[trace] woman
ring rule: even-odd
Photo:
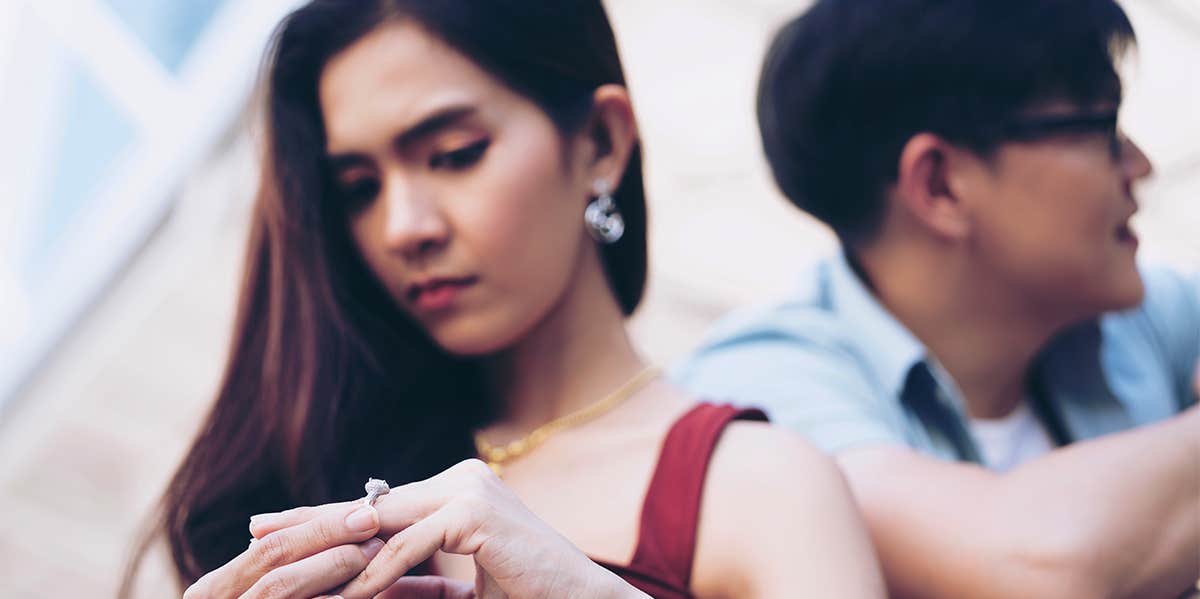
[[[166,493],[166,529],[188,597],[310,597],[331,591],[348,598],[476,591],[481,596],[639,596],[638,589],[662,597],[880,596],[882,587],[867,539],[835,467],[800,441],[761,424],[761,414],[696,403],[656,378],[630,344],[623,323],[641,299],[646,271],[646,219],[636,126],[611,30],[599,0],[440,2],[425,0],[315,0],[292,14],[279,28],[268,67],[268,161],[254,223],[233,351],[215,409]],[[373,505],[328,502],[352,497],[370,475],[401,484]],[[400,579],[409,571],[439,576]],[[329,504],[279,513],[290,506]]]

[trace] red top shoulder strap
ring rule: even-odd
[[[739,409],[727,404],[700,403],[683,416],[670,428],[661,449],[659,459],[645,497],[641,515],[638,544],[630,567],[654,573],[684,589],[689,587],[695,550],[700,507],[708,466],[717,442],[728,424],[736,420],[767,421],[767,416],[762,411],[754,409]]]

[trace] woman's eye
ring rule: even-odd
[[[350,182],[339,184],[339,193],[343,202],[348,208],[352,210],[364,208],[372,202],[379,192],[379,183],[374,179],[365,177]]]
[[[430,160],[430,168],[435,169],[445,169],[453,171],[464,170],[474,165],[479,161],[490,144],[489,140],[484,139],[459,149],[434,155]]]

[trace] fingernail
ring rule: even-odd
[[[373,538],[360,545],[360,548],[368,561],[377,556],[385,544],[383,541],[377,538]]]
[[[274,518],[279,514],[276,513],[266,513],[262,514],[258,514],[251,516],[250,521],[251,525],[259,524],[264,523]]]
[[[349,529],[356,532],[366,532],[374,530],[378,527],[378,516],[374,507],[370,506],[362,506],[346,517],[345,522]]]

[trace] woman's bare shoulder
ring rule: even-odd
[[[778,590],[788,588],[793,592],[803,588],[818,594],[836,591],[832,596],[864,596],[840,594],[853,579],[870,589],[872,579],[879,577],[870,543],[846,482],[833,460],[795,433],[763,423],[737,421],[728,426],[717,446],[706,479],[696,560],[695,590],[699,596],[791,596]],[[836,568],[818,568],[832,556]]]
[[[764,422],[735,421],[726,428],[719,441],[710,464],[706,486],[718,494],[729,488],[732,495],[739,488],[758,488],[784,492],[792,499],[810,496],[814,499],[827,495],[828,486],[844,487],[845,483],[834,461],[799,435]]]

